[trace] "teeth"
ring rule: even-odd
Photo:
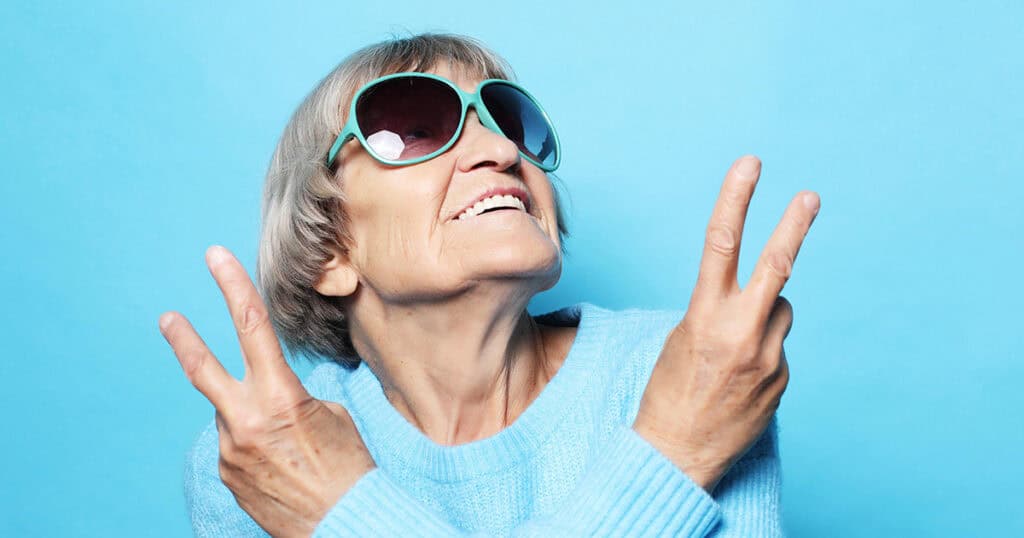
[[[476,216],[489,209],[500,207],[516,208],[525,212],[525,207],[522,201],[511,195],[495,195],[482,200],[472,206],[458,216],[458,220],[464,220]]]

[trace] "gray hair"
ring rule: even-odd
[[[325,164],[327,153],[342,128],[352,99],[358,88],[378,77],[395,72],[426,71],[445,63],[466,76],[514,80],[514,73],[506,61],[473,38],[449,34],[424,34],[382,42],[360,49],[345,59],[317,85],[298,107],[285,128],[268,168],[263,195],[262,225],[257,264],[257,281],[277,333],[292,353],[310,358],[320,356],[352,368],[360,364],[349,334],[343,298],[320,295],[314,288],[322,273],[324,265],[337,252],[347,256],[351,242],[341,183],[343,169],[332,172]],[[563,241],[568,232],[555,188],[558,228]]]

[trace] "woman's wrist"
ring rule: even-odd
[[[705,460],[691,451],[684,449],[682,444],[666,437],[656,429],[644,422],[639,416],[633,426],[638,435],[650,444],[685,474],[695,483],[710,494],[725,473],[719,464]]]

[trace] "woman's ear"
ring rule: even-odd
[[[318,293],[326,296],[345,297],[354,293],[358,285],[358,274],[347,258],[335,250],[333,257],[324,265],[320,278],[314,286]]]

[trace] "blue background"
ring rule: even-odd
[[[795,324],[786,344],[792,378],[780,410],[785,525],[791,536],[945,536],[1024,535],[1021,446],[1024,442],[1021,290],[1024,121],[1024,5],[1019,2],[722,2],[703,4],[524,1],[491,7],[486,2],[390,1],[305,3],[298,8],[262,2],[5,2],[0,9],[0,240],[3,425],[0,536],[183,536],[189,532],[180,485],[184,454],[213,408],[188,384],[157,329],[157,316],[169,308],[185,312],[233,372],[241,371],[233,330],[202,257],[208,244],[223,243],[254,268],[262,177],[274,144],[291,112],[314,83],[351,50],[397,32],[443,30],[473,34],[507,57],[555,119],[564,142],[563,179],[572,235],[562,282],[532,305],[536,313],[583,300],[609,307],[685,308],[696,277],[704,229],[724,173],[734,158],[752,152],[764,160],[764,171],[749,215],[740,270],[743,284],[788,200],[802,188],[819,191],[823,204],[784,293],[795,306]]]

